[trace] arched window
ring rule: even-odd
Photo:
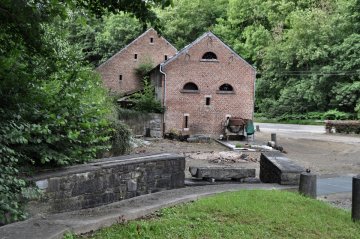
[[[217,58],[216,54],[212,52],[206,52],[202,57],[202,59],[207,60],[216,60]]]
[[[219,89],[221,91],[233,91],[233,87],[229,84],[224,84],[220,86]]]
[[[183,86],[183,90],[191,90],[196,91],[198,90],[198,86],[194,83],[190,82],[188,83],[187,83]]]

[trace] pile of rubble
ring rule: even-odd
[[[235,163],[236,163],[258,162],[258,157],[257,153],[250,152],[242,153],[244,152],[227,151],[225,152],[215,152],[199,153],[201,152],[195,153],[184,153],[184,156],[191,160],[191,159],[198,160],[206,160],[212,163],[220,164]]]

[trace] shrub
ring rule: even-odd
[[[327,120],[325,123],[325,127],[327,132],[331,133],[331,130],[334,128],[337,133],[351,133],[360,134],[360,121],[350,120],[345,121],[341,121]]]
[[[146,57],[143,61],[142,60],[139,64],[137,68],[135,68],[135,73],[138,78],[145,81],[147,79],[144,79],[150,71],[154,68],[154,64],[151,58]]]
[[[134,109],[141,112],[156,113],[160,113],[164,112],[164,110],[162,106],[160,101],[156,99],[154,86],[148,81],[150,80],[145,79],[144,82],[144,87],[142,92],[134,94],[133,98],[135,102],[135,107]]]
[[[345,120],[350,118],[351,116],[351,114],[339,111],[335,109],[336,110],[330,110],[324,113],[323,118],[323,119],[328,120]]]
[[[112,128],[114,129],[113,133],[111,137],[112,146],[111,149],[112,153],[114,156],[121,155],[127,153],[128,153],[131,148],[130,140],[131,138],[131,132],[127,126],[120,121],[119,120],[115,120],[112,124]]]

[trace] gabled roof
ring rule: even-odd
[[[177,58],[185,53],[191,48],[205,38],[205,37],[210,36],[215,38],[218,40],[231,52],[242,61],[246,63],[248,65],[255,71],[257,70],[239,55],[231,48],[227,45],[218,37],[213,33],[210,31],[208,32],[207,32],[202,35],[194,41],[188,45],[186,46],[181,50],[174,56],[168,60],[162,63],[161,62],[161,66],[165,66],[171,62],[177,59]]]
[[[148,32],[153,30],[154,31],[158,34],[156,30],[152,28],[150,28],[144,32],[135,39],[130,43],[123,48],[108,59],[97,67],[98,68],[102,67],[104,65],[109,61],[116,57],[116,56],[120,54],[132,45],[139,39],[146,35]],[[176,52],[178,52],[176,48],[168,41],[164,38],[165,37],[160,36],[161,39],[165,40],[165,42],[169,44],[172,48],[174,48]]]

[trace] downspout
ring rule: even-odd
[[[160,65],[159,69],[160,73],[164,75],[164,83],[163,100],[163,106],[164,110],[163,117],[163,130],[162,128],[163,134],[163,138],[165,135],[165,121],[166,105],[166,74],[162,69],[163,64],[160,64]]]
[[[256,82],[256,71],[254,68],[254,104],[253,108],[252,119],[251,118],[252,122],[254,122],[254,118],[255,108],[255,99],[256,101],[255,97],[256,97],[255,93],[256,89],[256,84],[255,86]]]
[[[253,107],[252,120],[254,123],[254,114],[255,108],[256,94],[255,96],[256,90],[256,71],[254,68],[254,88],[253,92],[254,96],[253,99],[254,97]]]

